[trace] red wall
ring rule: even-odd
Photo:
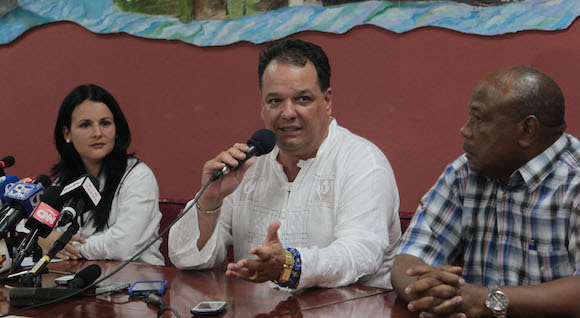
[[[107,35],[94,34],[73,23],[55,23],[33,29],[11,44],[0,46],[0,106],[1,126],[0,156],[13,154],[18,162],[7,172],[23,177],[45,173],[58,159],[51,137],[57,112],[63,97],[78,84],[92,82],[103,86],[117,98],[127,117],[133,134],[132,150],[152,168],[158,179],[162,198],[190,198],[200,187],[200,170],[204,162],[235,142],[245,142],[255,130],[262,127],[257,82],[258,44],[240,43],[225,47],[201,48],[176,41],[148,40],[123,34]],[[485,74],[497,69],[522,64],[535,66],[548,73],[560,84],[566,97],[569,132],[578,134],[580,90],[576,89],[580,67],[580,25],[577,21],[568,30],[556,32],[530,31],[495,37],[474,36],[437,28],[424,28],[400,35],[372,26],[359,27],[343,35],[309,32],[294,36],[322,45],[332,64],[333,114],[340,124],[376,143],[386,154],[394,169],[399,186],[402,210],[414,210],[421,197],[435,181],[446,164],[462,153],[458,130],[467,117],[467,104],[473,87]]]

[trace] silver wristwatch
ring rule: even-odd
[[[489,286],[489,293],[487,298],[485,302],[486,306],[494,313],[495,317],[503,318],[507,318],[507,310],[509,303],[508,297],[504,292],[500,290],[499,286]]]

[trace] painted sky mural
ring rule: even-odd
[[[201,46],[220,46],[242,41],[260,43],[285,37],[298,32],[310,30],[342,34],[359,25],[370,24],[400,33],[426,26],[435,26],[467,33],[490,36],[527,30],[558,30],[567,28],[580,14],[580,0],[441,0],[420,1],[408,0],[378,1],[336,0],[19,0],[14,2],[14,8],[0,8],[0,14],[5,11],[0,20],[0,44],[9,43],[34,26],[59,21],[72,21],[96,33],[110,33],[125,32],[136,36],[158,39],[174,39]]]

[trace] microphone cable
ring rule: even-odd
[[[196,206],[197,202],[206,189],[214,180],[210,179],[202,188],[194,198],[192,202],[189,206],[186,206],[182,213],[168,226],[161,233],[129,259],[125,261],[117,268],[107,275],[97,280],[85,287],[75,292],[57,299],[34,305],[23,308],[6,314],[0,315],[0,317],[7,317],[13,315],[32,309],[55,303],[59,302],[77,295],[91,288],[97,284],[111,277],[137,258],[146,250],[154,244],[158,240],[177,222],[190,211],[192,207]],[[172,309],[167,309],[166,311]]]
[[[157,317],[160,318],[165,311],[171,311],[177,318],[181,318],[180,317],[176,310],[171,307],[166,305],[163,299],[159,296],[155,294],[149,294],[146,298],[147,303],[148,302],[161,309],[157,312]]]

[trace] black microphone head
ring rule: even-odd
[[[13,156],[7,156],[0,160],[0,161],[4,163],[3,166],[3,168],[5,168],[13,166],[15,164],[15,160]]]
[[[265,154],[266,154],[272,151],[276,144],[276,139],[275,135],[271,130],[265,129],[260,129],[254,133],[247,143],[250,146],[254,146],[258,151],[255,156],[259,156]]]
[[[25,227],[32,231],[37,229],[40,237],[46,238],[52,231],[55,226],[61,211],[63,207],[64,203],[60,196],[62,189],[60,186],[50,186],[43,193],[41,201],[50,207],[38,205],[25,223]]]
[[[100,266],[96,264],[92,264],[78,272],[74,277],[68,284],[68,288],[76,289],[80,289],[85,287],[91,284],[99,278],[101,274],[101,270]]]
[[[43,186],[43,188],[47,189],[51,184],[52,183],[51,178],[44,174],[41,174],[34,179],[33,183],[35,184],[39,184]]]
[[[61,193],[63,188],[60,186],[49,186],[44,192],[41,201],[45,203],[55,209],[59,211],[62,210],[64,203],[60,196],[60,192]]]

